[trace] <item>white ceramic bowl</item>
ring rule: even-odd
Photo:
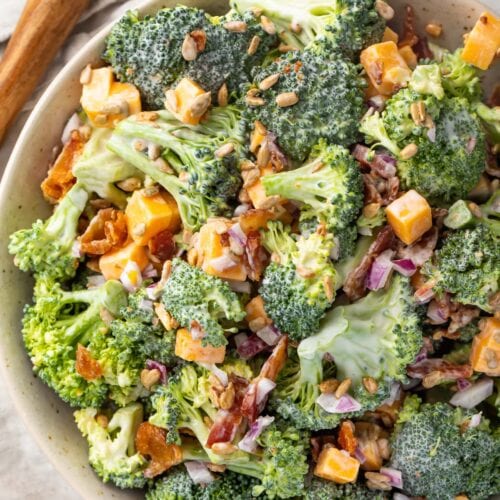
[[[142,498],[138,492],[125,492],[103,484],[94,474],[88,464],[86,443],[74,425],[71,409],[33,375],[30,362],[24,350],[20,333],[20,323],[23,305],[32,298],[32,280],[15,268],[7,251],[8,236],[17,229],[30,226],[35,219],[49,215],[49,208],[42,198],[39,186],[45,175],[53,147],[59,143],[63,126],[79,103],[80,92],[79,75],[86,63],[97,63],[105,37],[109,30],[109,25],[92,39],[55,78],[33,111],[18,140],[7,167],[0,188],[0,212],[2,219],[0,226],[0,364],[11,395],[18,412],[48,458],[83,498]],[[444,35],[438,42],[450,49],[462,45],[462,33],[469,30],[484,8],[476,0],[412,0],[418,16],[420,33],[427,22],[441,22],[444,26]],[[204,0],[149,0],[138,7],[142,13],[152,12],[161,7],[182,3],[201,7],[212,13],[223,13],[227,2]],[[407,0],[390,0],[400,19]],[[489,87],[493,81],[499,82],[499,64],[489,77]],[[489,7],[500,11],[498,0],[488,0]]]

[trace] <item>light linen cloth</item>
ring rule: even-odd
[[[25,427],[17,413],[7,392],[4,382],[0,376],[0,500],[76,500],[80,498],[48,461]],[[126,1],[122,0],[93,0],[49,70],[46,76],[9,131],[0,147],[0,179],[20,131],[30,112],[50,81],[78,49],[84,44],[103,26],[119,16],[123,11],[138,4],[139,0]],[[0,55],[5,48],[6,42],[11,34],[24,6],[24,0],[0,0]]]

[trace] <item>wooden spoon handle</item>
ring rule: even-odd
[[[34,91],[36,86],[88,4],[90,0],[28,0],[19,21],[0,62],[0,143],[9,125]]]

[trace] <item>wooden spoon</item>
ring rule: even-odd
[[[82,13],[89,4],[89,0],[27,0],[26,5],[0,62],[0,144],[9,126],[32,94],[41,78],[61,47]]]

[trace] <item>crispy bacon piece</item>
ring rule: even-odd
[[[391,226],[387,225],[377,234],[376,238],[369,248],[367,253],[363,258],[361,262],[347,277],[343,287],[344,291],[350,300],[356,300],[364,296],[366,291],[366,277],[370,269],[373,262],[378,255],[389,248],[394,248],[396,244],[396,239]]]
[[[403,31],[402,35],[399,40],[398,47],[408,46],[412,47],[418,43],[419,38],[416,32],[415,19],[415,13],[413,7],[410,5],[406,5],[405,10],[406,15],[404,21],[403,27]]]
[[[383,206],[386,206],[396,199],[399,189],[400,183],[399,178],[395,176],[385,179],[373,170],[371,173],[362,174],[364,186],[364,200],[365,204],[372,203],[377,203]]]
[[[372,159],[368,159],[371,151],[368,147],[357,143],[353,151],[353,155],[356,160],[361,163],[362,166],[370,169],[385,179],[389,179],[396,176],[396,160],[388,155],[384,154],[375,154]]]
[[[100,209],[90,222],[86,230],[80,237],[81,247],[81,252],[94,255],[101,255],[111,250],[112,248],[122,246],[125,242],[127,238],[127,228],[125,215],[122,211],[111,208]]]
[[[158,259],[160,263],[162,263],[173,258],[176,253],[176,247],[172,232],[168,230],[164,230],[151,238],[148,244],[149,249],[152,255]]]
[[[462,378],[468,378],[472,376],[473,372],[472,368],[469,364],[457,365],[440,358],[429,358],[407,367],[407,372],[410,377],[414,378],[421,379],[424,387],[429,388],[444,382],[450,382]]]
[[[354,433],[355,430],[354,425],[350,420],[342,421],[339,432],[338,439],[339,444],[343,450],[347,451],[351,455],[353,455],[358,445],[358,443]]]
[[[206,446],[211,448],[213,444],[225,442],[231,443],[234,438],[243,418],[242,414],[238,410],[234,411],[230,411],[219,409],[216,415],[215,420],[211,428],[207,439]]]
[[[448,333],[452,334],[456,332],[461,328],[467,325],[480,315],[480,311],[477,307],[469,306],[452,302],[452,306],[450,315],[451,321],[448,327]]]
[[[260,233],[257,231],[250,231],[247,235],[247,241],[245,247],[245,252],[243,256],[245,265],[249,278],[254,281],[259,281],[263,272],[267,258],[267,256],[261,245]]]
[[[411,259],[416,266],[419,267],[423,265],[426,261],[430,259],[437,244],[438,238],[438,228],[433,227],[428,231],[417,241],[411,245],[406,246],[401,242],[399,243],[398,254],[398,258]]]
[[[423,36],[419,36],[418,42],[413,46],[413,50],[417,56],[417,60],[424,59],[434,59],[434,54],[430,48],[427,37]]]
[[[47,176],[40,186],[44,196],[50,203],[54,204],[60,201],[74,184],[76,180],[72,172],[72,168],[74,164],[81,155],[85,141],[81,134],[75,129],[71,134],[70,140],[64,146],[61,152],[52,166],[49,170]]]
[[[285,365],[287,359],[288,337],[287,335],[283,335],[274,349],[272,353],[261,368],[260,377],[269,379],[275,381],[279,373]]]
[[[76,372],[86,380],[91,381],[99,378],[103,375],[102,369],[98,361],[93,358],[89,350],[82,345],[78,343],[76,354],[76,359],[75,368]]]
[[[278,144],[277,137],[273,132],[267,132],[266,137],[267,144],[270,154],[270,161],[272,165],[275,172],[279,172],[288,167],[289,163],[288,159],[281,149]]]
[[[135,445],[138,452],[142,455],[150,458],[150,462],[144,473],[145,478],[152,478],[161,474],[173,466],[182,462],[182,452],[180,447],[175,444],[168,444],[166,441],[166,430],[153,425],[148,422],[142,422],[139,426],[135,438]]]

